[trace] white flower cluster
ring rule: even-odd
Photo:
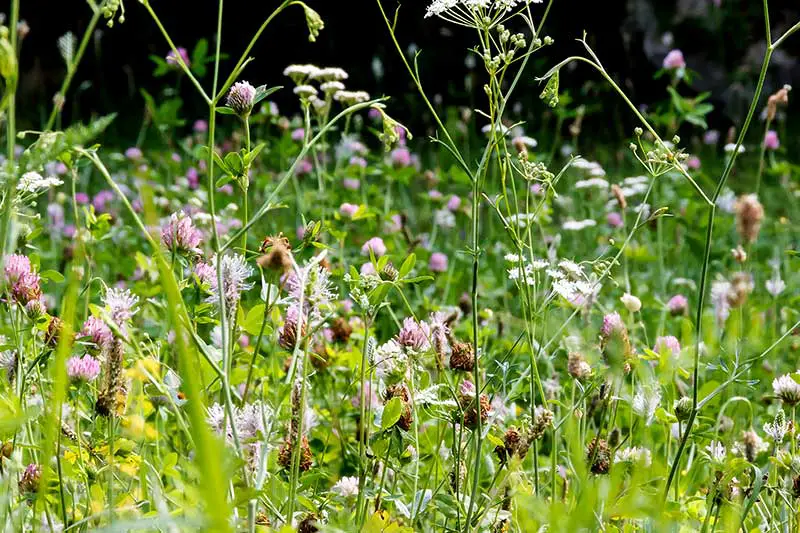
[[[565,221],[562,225],[562,229],[568,231],[580,231],[587,228],[596,226],[597,222],[592,219],[585,219],[583,220],[569,220]]]
[[[38,172],[31,171],[22,175],[17,185],[17,190],[24,193],[37,194],[41,193],[51,188],[59,186],[63,184],[63,181],[55,177],[42,177]]]
[[[284,69],[283,74],[291,79],[296,85],[292,92],[304,99],[308,99],[315,109],[323,111],[329,106],[332,99],[346,106],[350,106],[369,101],[370,96],[367,92],[346,90],[343,81],[349,78],[348,72],[338,67],[327,67],[321,68],[311,64],[291,65]],[[325,99],[318,98],[320,89],[324,93]],[[315,82],[319,84],[319,90],[310,83]]]
[[[591,177],[602,177],[606,175],[606,172],[598,162],[592,161],[588,161],[584,159],[577,159],[572,162],[572,167],[581,170],[586,174]]]
[[[649,449],[641,447],[626,447],[626,448],[618,450],[615,455],[615,463],[620,463],[637,464],[646,467],[650,467],[652,460],[651,453]]]
[[[527,5],[531,3],[542,3],[543,0],[433,0],[427,9],[426,18],[434,16],[444,17],[447,15],[453,15],[455,11],[464,14],[474,13],[483,15],[491,12],[504,13],[508,12],[516,7]]]

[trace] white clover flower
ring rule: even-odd
[[[800,402],[800,384],[789,374],[784,375],[774,379],[772,383],[773,390],[775,395],[780,398],[782,402],[790,406],[793,406]]]
[[[39,173],[32,171],[22,175],[17,185],[17,190],[24,193],[37,194],[54,187],[62,185],[63,181],[55,177],[44,178]]]
[[[525,262],[526,260],[524,256],[522,256],[515,254],[509,253],[504,256],[504,259],[509,262],[514,263]]]
[[[434,212],[434,223],[439,226],[447,228],[452,228],[456,226],[456,218],[454,214],[448,209],[441,209]]]
[[[736,143],[729,143],[724,146],[725,153],[732,153],[736,148]],[[738,149],[738,153],[740,154],[745,152],[745,147],[741,144]]]
[[[377,377],[384,380],[389,380],[401,378],[405,375],[408,369],[408,359],[401,345],[395,339],[391,339],[377,348],[374,353],[374,364]]]
[[[580,221],[574,220],[568,220],[562,224],[562,229],[569,231],[579,231],[587,228],[596,226],[597,222],[592,219],[585,219]]]
[[[724,445],[720,441],[714,440],[705,448],[709,458],[713,462],[719,464],[723,463],[727,455],[727,451]]]
[[[782,443],[785,436],[789,429],[789,422],[785,417],[783,410],[779,410],[772,423],[765,423],[763,427],[764,432],[777,444]]]
[[[656,411],[660,404],[661,398],[661,393],[659,389],[651,387],[648,391],[643,388],[639,388],[634,397],[631,403],[632,410],[638,415],[644,418],[648,427],[652,422]]]
[[[342,478],[334,484],[331,490],[336,493],[345,498],[358,496],[359,490],[359,479],[354,476],[348,476]]]
[[[780,278],[780,273],[776,270],[773,275],[773,277],[765,282],[765,286],[770,295],[776,298],[785,290],[786,286],[785,282]]]
[[[626,448],[618,450],[615,455],[615,462],[619,463],[638,464],[645,467],[650,467],[652,460],[651,453],[649,449],[641,447],[626,447]]]

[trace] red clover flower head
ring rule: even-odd
[[[411,317],[406,317],[403,322],[403,326],[398,334],[398,340],[399,344],[407,349],[416,352],[424,352],[430,349],[430,327],[424,321],[420,322]]]
[[[256,92],[256,88],[246,81],[234,83],[229,92],[226,101],[227,106],[234,110],[236,114],[243,118],[248,117],[255,103]]]
[[[100,372],[100,364],[95,358],[88,354],[86,354],[82,357],[73,356],[67,362],[67,375],[72,382],[83,383],[87,383],[96,379]]]
[[[171,215],[169,221],[161,228],[161,238],[162,242],[166,248],[180,252],[200,253],[199,246],[202,240],[202,233],[194,225],[190,216],[189,216],[182,211]]]

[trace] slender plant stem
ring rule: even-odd
[[[77,50],[74,56],[67,67],[67,73],[57,94],[51,113],[44,129],[46,131],[52,129],[58,116],[62,111],[67,92],[89,42],[94,32],[102,12],[99,8],[93,6],[93,15],[88,25]]]

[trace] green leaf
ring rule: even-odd
[[[236,115],[236,113],[232,108],[224,106],[220,106],[222,107],[216,107],[215,109],[217,113],[225,115]]]
[[[229,174],[227,175],[222,177],[217,180],[215,185],[217,189],[225,185],[233,180],[233,177]]]
[[[410,273],[414,266],[416,261],[416,255],[412,252],[404,261],[400,267],[398,276],[400,280]]]
[[[282,86],[278,86],[270,88],[267,88],[265,84],[256,88],[256,92],[254,100],[254,105],[258,103],[272,94],[283,88]]]
[[[232,152],[225,155],[224,161],[226,165],[231,171],[232,175],[239,176],[243,173],[244,165],[242,159],[238,153]]]
[[[60,283],[64,282],[65,278],[61,273],[54,270],[48,270],[40,272],[40,278],[48,279],[57,283]]]
[[[244,321],[241,325],[249,334],[255,336],[259,334],[262,322],[264,320],[265,304],[258,304],[249,310]]]
[[[381,419],[381,429],[385,430],[394,426],[398,421],[402,413],[403,406],[400,397],[394,397],[388,401],[384,408]]]

